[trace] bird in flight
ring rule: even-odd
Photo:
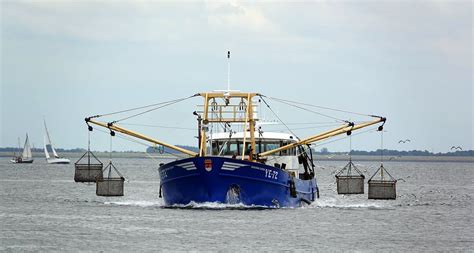
[[[412,141],[409,139],[405,139],[407,140],[399,140],[398,144],[399,143],[403,143],[410,142]]]
[[[462,151],[462,148],[459,146],[453,146],[452,145],[451,150],[458,150]]]

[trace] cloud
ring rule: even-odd
[[[236,1],[226,2],[207,1],[206,4],[207,17],[209,25],[222,29],[237,29],[247,31],[269,34],[270,33],[278,33],[278,27],[265,17],[264,13],[256,6],[245,5]]]
[[[86,1],[70,2],[66,1],[44,2],[6,2],[2,3],[3,27],[22,27],[38,34],[63,35],[85,40],[102,41],[127,40],[132,41],[148,41],[188,39],[203,33],[209,33],[214,29],[237,33],[243,33],[247,34],[262,33],[269,34],[278,32],[277,27],[267,19],[257,7],[247,6],[237,2],[208,2],[202,3],[198,2],[176,3],[141,1],[120,2],[106,1]]]

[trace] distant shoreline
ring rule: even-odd
[[[384,156],[384,162],[469,162],[474,163],[474,156]],[[112,158],[130,158],[161,159],[176,159],[179,157],[168,154],[150,153],[146,154],[145,152],[112,152]],[[314,156],[315,160],[320,161],[349,161],[349,155],[322,155],[318,154]],[[380,156],[355,155],[351,156],[354,161],[380,161]],[[70,158],[73,163],[83,155],[83,152],[66,152],[60,154],[67,158]],[[93,152],[98,158],[103,160],[109,158],[110,153],[106,152]],[[33,152],[34,159],[45,159],[44,153],[40,152]],[[8,158],[13,157],[13,152],[0,152],[0,157]]]

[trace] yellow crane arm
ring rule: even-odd
[[[329,138],[335,136],[355,130],[370,126],[381,122],[385,122],[387,118],[379,117],[375,120],[355,125],[353,123],[349,123],[328,131],[306,138],[297,142],[286,145],[279,148],[263,152],[258,154],[259,157],[267,156],[278,152],[292,148],[297,146],[304,145]]]
[[[115,131],[143,140],[156,144],[161,145],[180,152],[187,154],[191,156],[196,156],[199,154],[192,151],[175,146],[152,138],[136,132],[124,128],[116,125],[114,124],[99,122],[86,117],[85,122],[90,123]]]

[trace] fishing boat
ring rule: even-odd
[[[44,151],[48,164],[69,164],[70,160],[66,158],[60,157],[58,153],[57,153],[52,144],[49,132],[45,120],[44,122],[45,131],[44,142]],[[52,155],[51,157],[50,153],[51,151]]]
[[[387,120],[383,117],[370,115],[371,120],[356,123],[344,120],[338,127],[304,138],[300,138],[292,133],[269,132],[263,131],[256,104],[262,101],[270,108],[266,101],[267,97],[259,93],[234,91],[229,90],[198,93],[189,97],[112,113],[92,116],[84,119],[90,130],[92,130],[91,124],[109,129],[112,136],[118,133],[136,138],[174,150],[188,156],[160,165],[159,169],[160,179],[160,194],[166,206],[172,207],[200,203],[212,202],[228,204],[238,204],[249,206],[277,208],[282,207],[297,207],[309,204],[319,198],[319,190],[316,178],[314,160],[310,144],[342,134],[350,135],[353,131],[380,123],[379,130]],[[120,123],[126,119],[194,97],[201,97],[204,101],[193,114],[197,117],[198,141],[198,152],[193,151],[167,143],[123,127]],[[134,115],[110,122],[101,122],[99,118],[133,110],[146,110]]]
[[[26,134],[26,137],[24,145],[23,150],[20,155],[20,152],[19,151],[19,155],[14,157],[12,160],[9,160],[13,163],[33,163],[34,159],[33,160],[32,154],[31,147],[30,147],[28,134]],[[20,151],[20,146],[19,145],[19,149]]]

